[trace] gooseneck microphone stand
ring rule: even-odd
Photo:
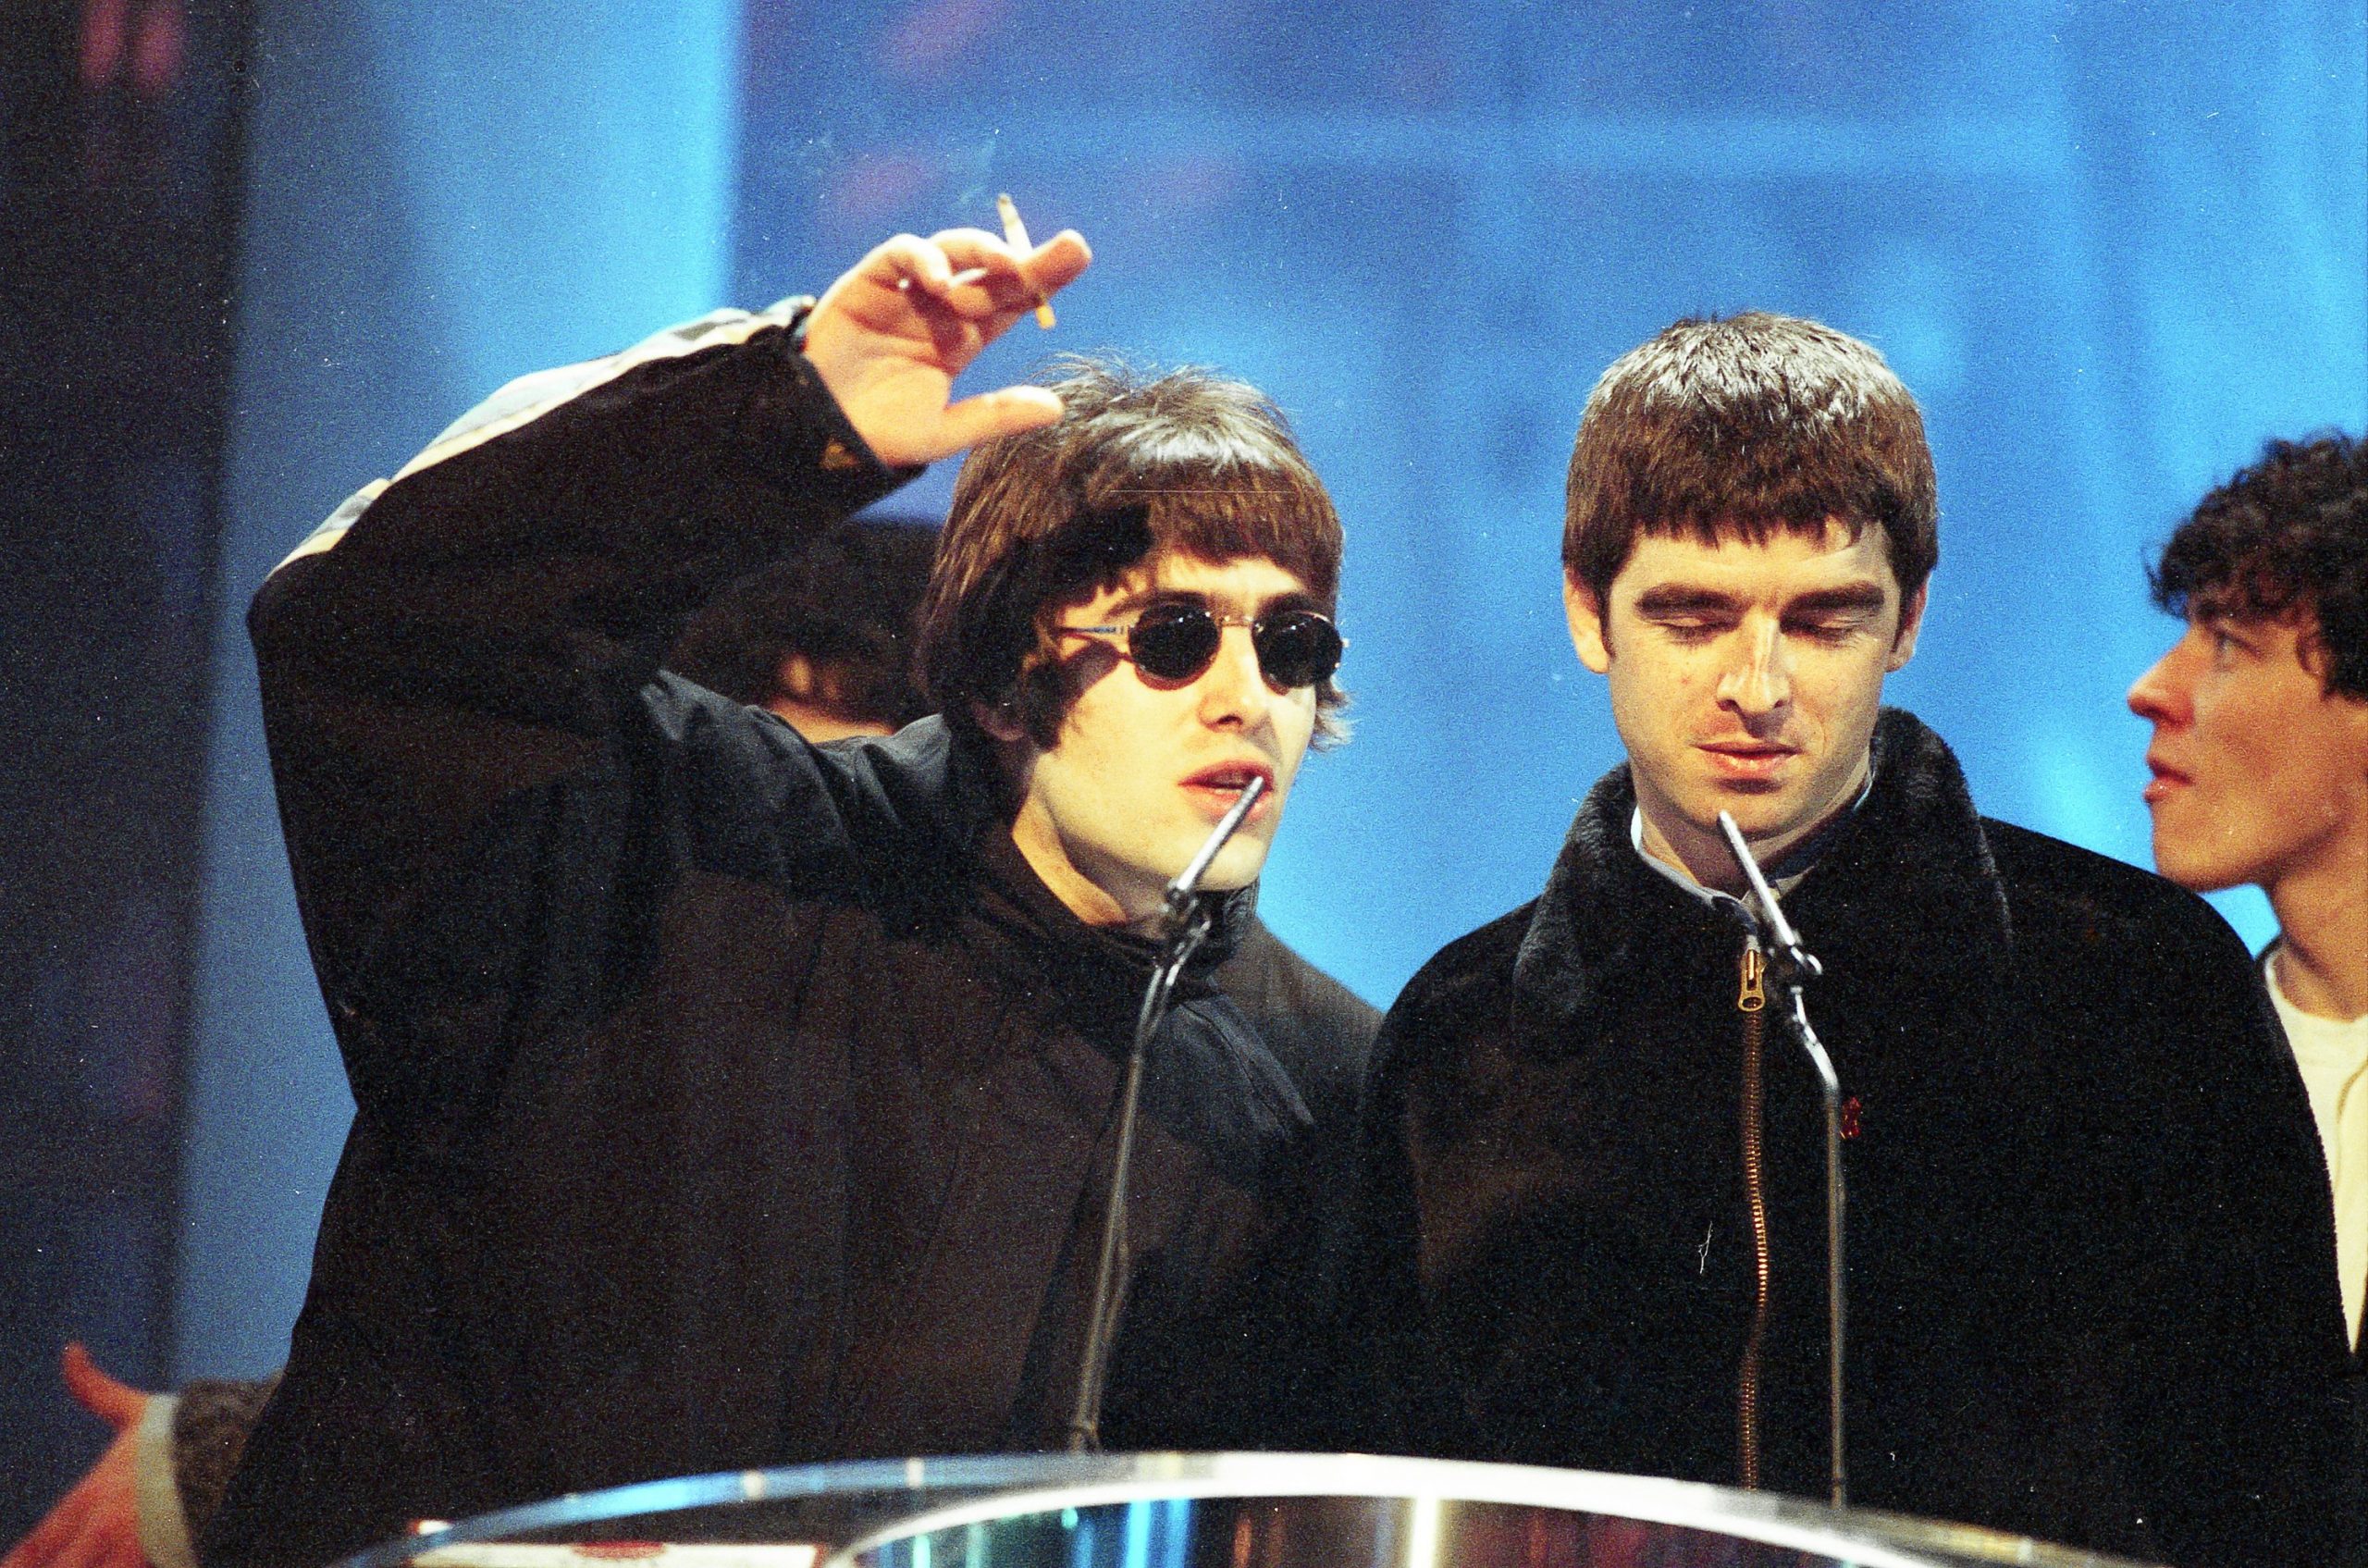
[[[1844,1411],[1845,1290],[1844,1281],[1845,1195],[1841,1154],[1842,1097],[1838,1076],[1830,1056],[1809,1022],[1804,994],[1805,981],[1822,975],[1822,965],[1803,947],[1730,812],[1720,811],[1717,821],[1758,902],[1774,945],[1786,962],[1779,982],[1789,994],[1792,1025],[1819,1078],[1824,1105],[1825,1132],[1829,1311],[1829,1414],[1831,1451],[1831,1502],[1837,1507],[1846,1506]]]
[[[1200,878],[1266,789],[1264,779],[1253,775],[1188,865],[1165,889],[1162,946],[1139,1011],[1119,1099],[1117,1142],[1112,1163],[1098,1265],[1069,1434],[1069,1451],[1080,1454],[1100,1451],[1099,1425],[1107,1365],[1125,1299],[1131,1256],[1125,1228],[1132,1153],[1148,1046],[1168,1012],[1174,986],[1187,962],[1209,934],[1213,912],[1196,898]]]

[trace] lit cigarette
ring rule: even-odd
[[[1007,193],[999,193],[995,201],[1006,241],[1015,250],[1024,253],[1031,248],[1030,238],[1015,204]],[[1035,318],[1041,329],[1051,329],[1055,324],[1054,313],[1047,301],[1040,293],[1035,307]]]

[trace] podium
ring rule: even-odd
[[[350,1557],[339,1568],[1953,1568],[1992,1562],[2043,1568],[2102,1568],[2120,1561],[1980,1529],[1664,1479],[1552,1469],[1356,1455],[1226,1453],[968,1457],[856,1462],[687,1477],[575,1495],[433,1528]]]

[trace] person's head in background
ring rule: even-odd
[[[2329,432],[2298,442],[2270,441],[2258,461],[2207,494],[2170,539],[2151,578],[2156,602],[2187,623],[2179,639],[2128,691],[2129,707],[2154,726],[2147,759],[2154,859],[2163,875],[2200,892],[2253,883],[2267,892],[2283,929],[2279,978],[2295,1004],[2332,1018],[2368,1012],[2368,444]],[[2326,990],[2313,983],[2349,971],[2351,981]]]
[[[936,525],[921,519],[860,518],[848,522],[801,559],[767,567],[735,583],[690,623],[668,657],[669,668],[734,700],[769,709],[814,743],[863,735],[887,735],[931,711],[912,669],[914,627],[935,546]]]

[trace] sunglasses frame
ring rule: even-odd
[[[1157,680],[1181,682],[1196,681],[1213,666],[1221,648],[1222,631],[1228,626],[1240,626],[1250,630],[1262,677],[1279,683],[1282,678],[1269,668],[1265,649],[1259,646],[1260,635],[1286,617],[1303,617],[1328,629],[1338,646],[1330,669],[1310,681],[1284,683],[1287,690],[1320,686],[1336,673],[1348,644],[1330,617],[1301,606],[1288,607],[1264,617],[1222,614],[1196,603],[1153,604],[1129,623],[1054,628],[1056,636],[1116,636],[1122,643],[1114,651]],[[1180,673],[1170,673],[1144,664],[1134,649],[1134,633],[1146,616],[1173,615],[1179,625],[1196,615],[1210,623],[1218,635],[1211,643],[1207,656],[1197,667]]]

